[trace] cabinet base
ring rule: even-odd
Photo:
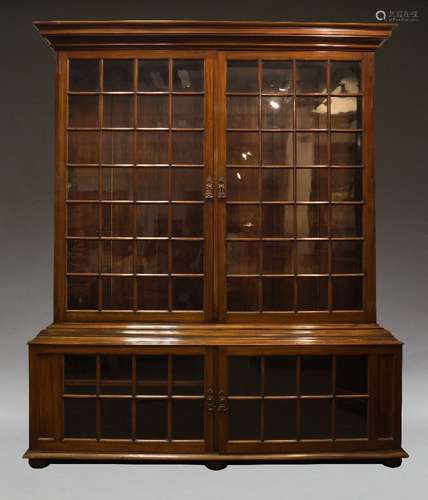
[[[44,468],[52,463],[116,463],[139,464],[199,464],[204,465],[211,470],[221,470],[232,464],[259,464],[263,463],[280,464],[302,464],[353,463],[377,463],[392,468],[400,467],[403,458],[408,458],[408,454],[402,449],[397,450],[338,453],[301,453],[279,454],[215,454],[211,453],[201,454],[152,454],[130,453],[100,453],[78,452],[40,452],[28,450],[23,458],[28,460],[31,468]]]

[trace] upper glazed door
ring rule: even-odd
[[[218,90],[218,176],[225,184],[225,195],[218,208],[220,215],[219,239],[221,243],[219,268],[220,296],[220,317],[229,321],[262,321],[337,320],[368,320],[372,309],[372,280],[371,163],[371,65],[362,53],[283,52],[279,53],[228,52],[220,54],[219,66],[222,78]],[[367,112],[363,118],[363,101]]]
[[[58,187],[65,200],[65,214],[57,214],[58,234],[64,234],[66,243],[59,242],[59,255],[64,255],[64,263],[57,271],[59,317],[65,312],[65,319],[100,319],[196,320],[211,319],[211,247],[212,207],[204,187],[212,174],[212,64],[210,56],[201,52],[122,52],[113,53],[76,53],[69,56],[59,55],[59,154],[60,168]]]

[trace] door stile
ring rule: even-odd
[[[228,428],[228,365],[227,348],[220,348],[218,350],[217,362],[218,372],[217,405],[216,425],[217,431],[217,444],[219,452],[223,453],[227,452]],[[221,402],[224,404],[219,404]]]

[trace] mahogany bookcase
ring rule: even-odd
[[[374,462],[396,467],[407,454],[401,449],[401,343],[376,323],[374,211],[374,51],[391,35],[392,24],[184,21],[38,21],[33,24],[56,53],[55,286],[54,323],[30,341],[30,445],[25,457],[34,468],[54,462],[162,462],[201,463],[216,470],[232,463],[277,462]]]

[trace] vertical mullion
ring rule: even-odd
[[[299,441],[301,440],[301,356],[297,356],[296,363],[296,393],[297,397],[296,404],[296,440]]]
[[[265,430],[265,402],[264,397],[265,399],[265,356],[261,356],[261,385],[260,389],[261,389],[260,412],[260,431],[261,429],[260,438],[261,442],[265,441],[264,440]]]
[[[167,419],[167,438],[170,443],[172,440],[172,384],[172,356],[170,353],[168,356],[168,371],[167,394],[167,406],[168,404],[167,410],[168,414]]]
[[[297,80],[296,75],[296,60],[292,60],[292,74],[293,96],[293,174],[293,231],[294,237],[293,244],[294,246],[292,256],[293,254],[293,269],[294,279],[293,283],[294,289],[293,306],[294,312],[298,312],[298,292],[297,269],[298,252],[297,245],[297,144],[296,121],[296,84]],[[298,401],[298,406],[300,409],[300,404]]]
[[[331,100],[330,93],[331,79],[330,75],[331,71],[331,62],[329,59],[327,62],[327,136],[327,144],[328,178],[328,233],[327,231],[328,237],[328,310],[331,312],[333,308],[333,304],[332,273],[332,254],[331,231],[332,196],[331,195],[331,176],[332,172],[331,165]]]
[[[168,310],[172,312],[172,276],[171,278],[172,270],[172,239],[171,241],[172,233],[172,165],[173,156],[172,145],[172,132],[173,120],[172,116],[173,110],[172,92],[173,88],[173,60],[169,58],[168,69],[168,125],[169,129],[168,134],[168,192],[169,199],[168,210],[168,286]]]
[[[336,356],[333,356],[332,359],[332,413],[331,417],[332,437],[333,441],[337,440],[336,439]]]
[[[132,414],[132,440],[135,441],[136,437],[136,382],[136,355],[132,355],[132,396],[133,394],[132,401],[132,406],[131,410]]]
[[[100,356],[98,353],[96,356],[96,438],[99,442],[101,435],[100,437],[101,425],[101,419],[100,396],[100,377],[101,373],[100,366]]]
[[[104,109],[103,96],[104,62],[102,58],[99,63],[99,86],[100,90],[98,106],[99,134],[99,153],[98,176],[98,187],[99,191],[98,196],[98,247],[97,245],[98,253],[97,257],[98,273],[98,310],[102,311],[102,279],[101,275],[102,269],[102,239],[101,241],[102,229],[103,205],[102,206],[103,178],[102,158],[103,144],[103,121]]]
[[[133,201],[133,310],[137,312],[138,306],[138,299],[137,276],[136,278],[137,270],[137,219],[136,210],[137,206],[136,201],[137,169],[137,127],[138,125],[137,120],[138,100],[137,102],[138,79],[138,59],[134,59],[133,90],[134,88],[133,103],[133,124],[134,128],[133,139],[133,157],[134,161],[133,174],[133,187],[132,191]]]
[[[260,314],[263,310],[263,285],[262,278],[263,252],[262,239],[263,235],[262,230],[263,223],[262,196],[262,160],[263,156],[262,145],[262,134],[261,130],[262,126],[262,89],[261,91],[262,83],[262,62],[259,58],[258,63],[258,131],[259,153],[258,164],[259,162],[258,171],[259,211],[259,265],[258,288],[258,307]]]

